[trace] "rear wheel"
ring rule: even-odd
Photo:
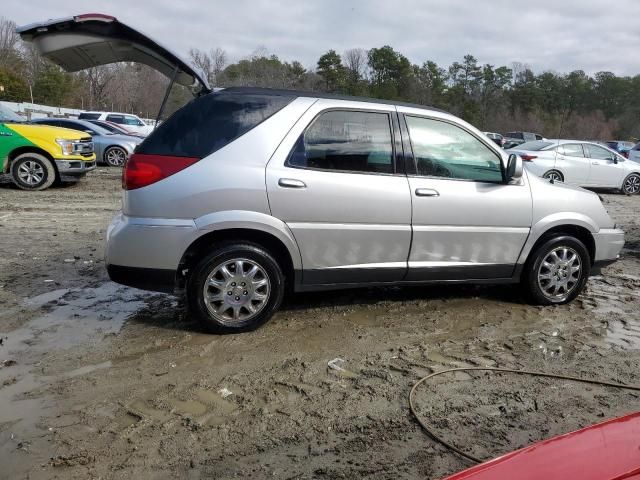
[[[626,177],[624,181],[621,189],[624,194],[631,195],[635,195],[640,193],[640,175],[633,173]]]
[[[555,170],[553,170],[546,172],[543,176],[543,178],[548,180],[552,182],[563,182],[564,180],[563,176],[560,172]]]
[[[187,295],[191,313],[201,321],[209,331],[216,333],[232,333],[252,330],[259,327],[270,319],[280,306],[284,292],[284,276],[279,266],[270,253],[258,245],[247,243],[223,244],[199,262],[190,276],[187,288]]]
[[[524,269],[522,282],[525,290],[535,304],[544,305],[564,304],[570,302],[577,297],[584,287],[589,275],[591,263],[589,254],[584,244],[579,240],[570,236],[559,236],[548,240],[538,247],[532,254]]]
[[[24,190],[31,190],[36,191],[43,190],[51,186],[54,182],[56,178],[56,171],[51,161],[41,154],[28,152],[20,155],[12,162],[10,172],[14,183],[20,188]]]
[[[120,147],[115,146],[107,149],[104,154],[104,159],[107,164],[112,167],[123,167],[127,158],[127,154],[125,150]]]

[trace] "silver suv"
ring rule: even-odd
[[[131,58],[155,66],[183,85],[196,84],[201,94],[158,127],[138,148],[125,165],[123,208],[108,229],[106,261],[109,274],[114,281],[141,288],[169,292],[186,292],[191,311],[213,331],[235,332],[255,328],[267,321],[278,308],[287,288],[297,291],[340,289],[350,287],[436,283],[521,283],[533,302],[544,305],[568,303],[581,292],[589,275],[616,259],[624,243],[623,231],[616,229],[596,194],[576,187],[551,183],[523,171],[521,158],[508,154],[471,125],[447,113],[415,105],[301,92],[250,88],[233,88],[211,93],[203,77],[165,49],[111,17],[77,17],[21,28],[24,39],[33,40],[45,55],[71,70]]]

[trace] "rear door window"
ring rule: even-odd
[[[158,126],[148,138],[138,147],[137,153],[148,154],[202,158],[218,150],[251,130],[289,104],[296,97],[285,95],[236,94],[222,92],[210,94],[197,98],[175,113],[167,120]]]
[[[288,160],[287,165],[294,167],[349,172],[385,173],[390,174],[394,173],[393,149],[390,118],[389,114],[380,112],[348,111],[335,110],[320,114],[300,137]]]
[[[583,146],[579,144],[564,144],[558,146],[556,150],[560,154],[565,156],[574,157],[579,157],[584,158],[585,156]]]

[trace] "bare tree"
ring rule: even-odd
[[[195,66],[201,70],[205,74],[210,85],[213,86],[217,85],[219,77],[227,64],[227,54],[223,49],[219,48],[212,49],[208,52],[207,52],[192,48],[189,52],[190,57]]]
[[[17,59],[17,49],[20,39],[19,35],[16,32],[16,25],[13,21],[9,20],[4,17],[0,17],[0,66],[7,67]]]
[[[342,57],[343,62],[350,75],[351,76],[356,79],[364,78],[368,59],[366,50],[359,48],[353,48],[345,51]]]
[[[87,82],[89,91],[89,109],[99,108],[98,109],[106,108],[108,104],[108,100],[106,93],[108,86],[115,76],[118,66],[103,65],[101,66],[93,67],[86,70],[85,78]]]

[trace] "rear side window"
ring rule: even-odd
[[[120,124],[124,124],[125,122],[124,116],[122,115],[108,115],[106,118],[107,121],[110,121],[114,123]]]
[[[519,139],[524,139],[524,136],[522,132],[510,132],[506,134],[507,137]]]
[[[202,158],[218,150],[251,130],[289,104],[295,97],[291,96],[212,93],[194,100],[176,112],[167,120],[157,127],[154,131],[137,149],[137,153]]]
[[[562,155],[572,157],[585,157],[582,145],[578,144],[564,144],[557,147],[557,152]]]
[[[101,114],[97,113],[80,113],[78,117],[78,119],[91,120],[95,120],[99,118]]]
[[[385,113],[352,111],[328,111],[318,116],[298,140],[287,162],[287,166],[349,172],[394,173],[392,138],[389,115]]]

